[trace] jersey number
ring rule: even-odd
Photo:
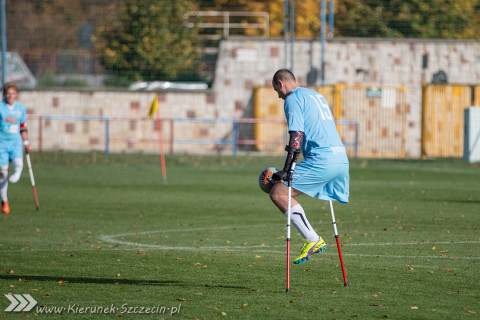
[[[320,114],[322,118],[322,120],[332,120],[333,118],[332,114],[327,102],[325,101],[324,100],[323,96],[319,95],[310,95],[310,97],[312,97],[316,104],[320,112]]]

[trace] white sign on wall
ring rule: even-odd
[[[464,110],[464,114],[465,118],[464,145],[464,160],[468,162],[480,162],[480,107],[473,106]]]

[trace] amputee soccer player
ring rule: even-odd
[[[300,255],[294,260],[295,264],[302,263],[308,260],[313,254],[324,251],[326,247],[324,240],[318,235],[309,222],[303,208],[294,197],[304,194],[323,200],[336,200],[342,203],[347,203],[349,195],[349,163],[344,146],[338,134],[332,114],[326,99],[316,91],[298,86],[294,74],[286,69],[280,69],[273,76],[272,84],[279,97],[285,100],[284,107],[289,133],[289,141],[285,150],[288,152],[283,170],[273,174],[274,185],[270,193],[270,197],[274,204],[286,215],[288,211],[288,197],[287,176],[292,163],[294,152],[301,149],[304,159],[296,167],[292,178],[291,221],[298,231],[305,239]]]
[[[22,139],[25,146],[30,150],[30,146],[28,142],[28,132],[25,124],[26,120],[26,108],[21,104],[16,101],[18,90],[15,83],[10,82],[5,84],[3,92],[5,98],[0,103],[0,192],[2,207],[2,212],[6,214],[10,213],[10,209],[7,195],[8,181],[16,183],[20,178],[23,167],[23,156]],[[8,169],[10,160],[13,165],[13,173],[8,180]]]

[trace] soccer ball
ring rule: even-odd
[[[263,192],[269,193],[273,187],[273,180],[272,178],[273,174],[279,171],[277,168],[273,167],[269,167],[265,169],[264,169],[259,176],[259,185]]]

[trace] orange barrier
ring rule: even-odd
[[[464,131],[464,109],[472,105],[474,101],[473,97],[474,87],[469,85],[433,84],[423,84],[422,119],[422,129],[421,152],[423,157],[454,157],[459,158],[463,157]]]

